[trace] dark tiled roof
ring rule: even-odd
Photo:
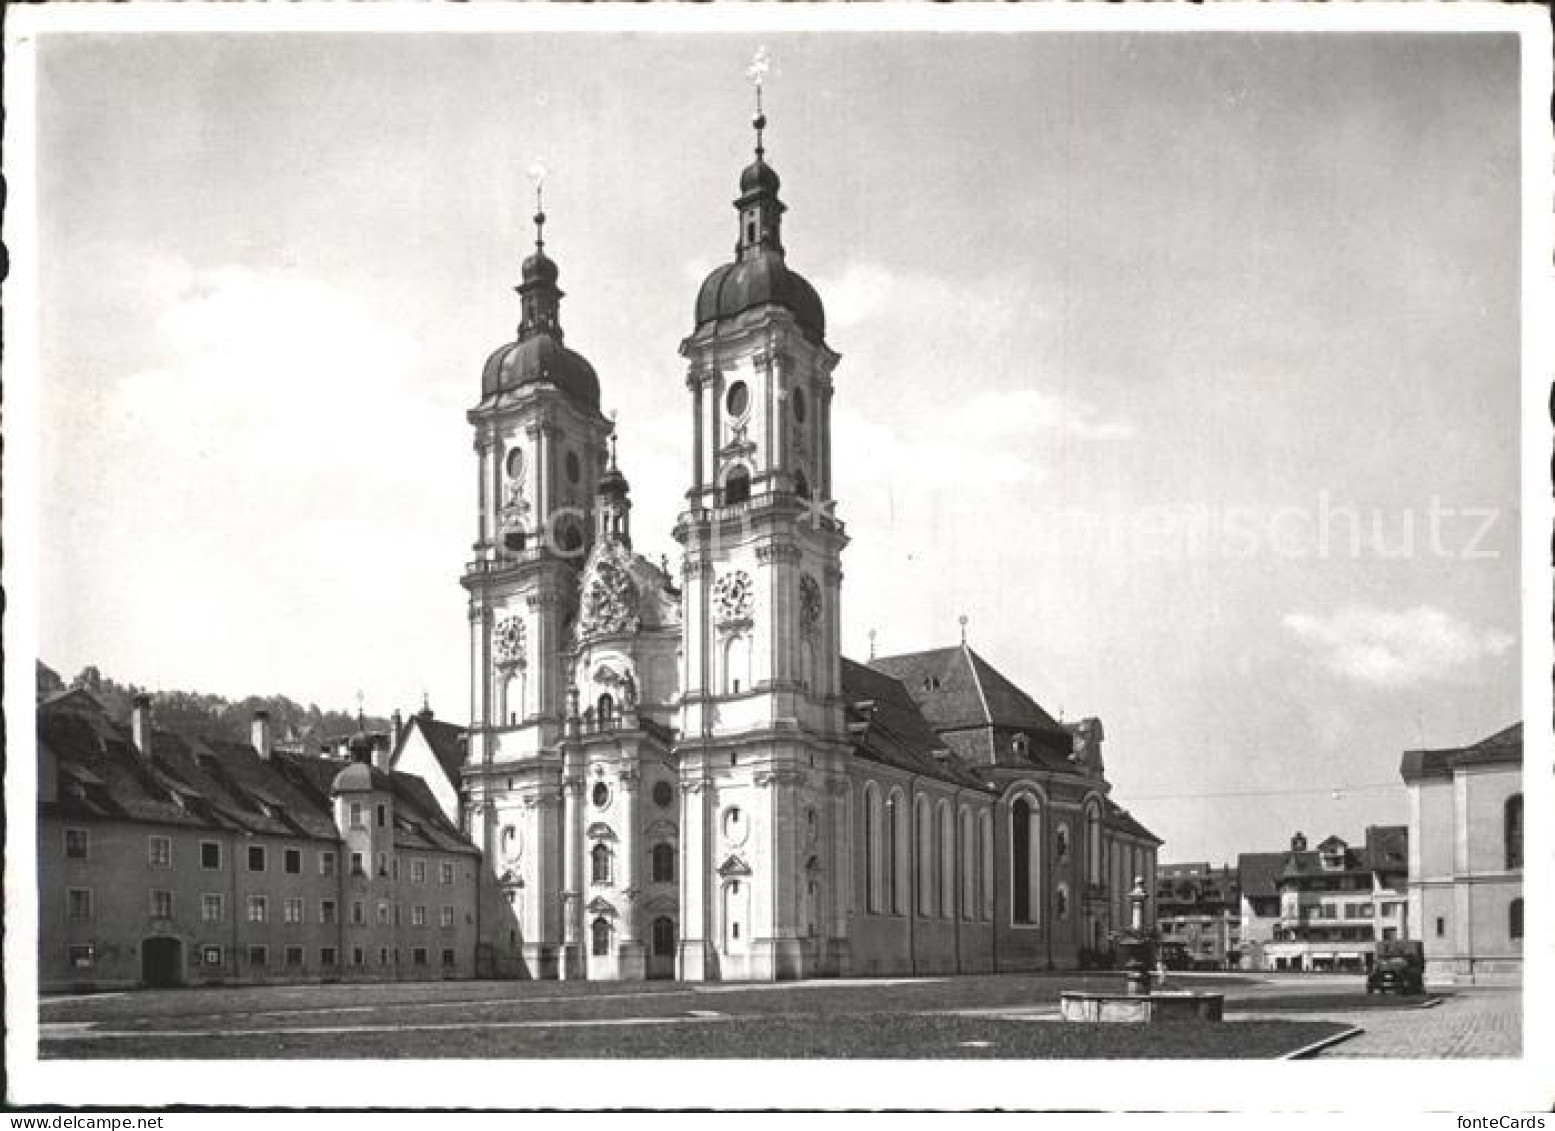
[[[465,729],[453,724],[418,714],[411,717],[400,737],[399,743],[393,753],[390,764],[395,764],[413,729],[418,729],[451,783],[458,787],[466,754],[463,742]]]
[[[844,657],[842,661],[842,689],[850,704],[850,723],[854,724],[855,752],[861,757],[914,773],[937,778],[962,786],[986,790],[990,788],[984,780],[975,775],[934,731],[912,698],[895,678]]]
[[[116,819],[339,842],[329,788],[344,766],[339,760],[307,755],[276,754],[267,762],[250,746],[226,740],[186,737],[164,731],[153,732],[151,757],[142,756],[132,745],[128,727],[111,721],[99,702],[89,696],[57,697],[37,708],[38,739],[55,754],[63,788],[49,811],[63,817]],[[406,833],[414,845],[475,852],[448,823],[423,781],[411,775],[395,774],[389,779],[406,822],[417,829]]]
[[[1400,768],[1401,775],[1406,782],[1414,782],[1424,778],[1450,776],[1454,768],[1461,765],[1520,764],[1523,758],[1523,722],[1518,722],[1468,747],[1426,750],[1408,750],[1403,755]]]
[[[1278,883],[1286,865],[1287,852],[1243,853],[1238,856],[1237,867],[1238,886],[1243,894],[1250,898],[1272,898],[1278,896]]]
[[[1165,842],[1154,834],[1127,811],[1118,806],[1113,802],[1107,800],[1104,823],[1123,833],[1146,839],[1158,845]]]
[[[1044,709],[968,647],[964,645],[876,659],[869,665],[899,681],[918,704],[929,724],[939,731],[985,726],[993,726],[1062,736],[1066,749],[1070,736]]]

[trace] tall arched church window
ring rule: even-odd
[[[927,799],[921,796],[916,800],[915,811],[916,874],[918,895],[917,908],[921,917],[933,914],[933,880],[935,869],[933,850],[933,824]]]
[[[591,851],[591,881],[596,884],[605,884],[610,882],[611,876],[611,852],[607,845],[600,843],[595,845]]]
[[[994,840],[993,815],[986,810],[979,815],[978,881],[981,919],[991,921],[994,916],[995,897],[994,878]]]
[[[1041,896],[1042,885],[1041,822],[1041,808],[1030,798],[1022,796],[1012,805],[1010,818],[1012,923],[1034,926],[1040,922]]]
[[[653,955],[660,957],[673,957],[675,949],[675,928],[674,921],[667,917],[659,917],[653,921],[651,931]]]
[[[604,957],[610,955],[611,929],[609,921],[602,916],[594,919],[591,926],[592,945],[591,949],[594,956]]]
[[[1101,817],[1099,807],[1093,802],[1088,807],[1086,813],[1086,835],[1087,875],[1089,883],[1099,886],[1103,879],[1102,836]]]
[[[675,878],[675,850],[669,843],[661,843],[654,846],[652,851],[651,868],[652,882],[673,882]]]
[[[808,499],[811,497],[811,490],[808,479],[802,469],[795,472],[794,481],[794,487],[796,495],[801,498]]]
[[[886,895],[890,913],[900,915],[905,913],[908,895],[905,882],[908,869],[908,839],[907,830],[908,814],[900,790],[893,790],[887,799],[885,826],[887,841],[884,864],[887,870]]]
[[[866,911],[877,915],[881,910],[881,824],[880,799],[874,783],[870,782],[865,787],[863,798],[863,814]]]
[[[750,638],[743,633],[736,633],[729,637],[724,646],[724,694],[738,694],[749,689],[751,646]]]
[[[596,704],[598,721],[601,729],[609,729],[614,726],[615,714],[615,704],[612,695],[607,692],[599,696]]]
[[[955,914],[955,831],[951,809],[948,802],[941,800],[938,814],[939,883],[939,913],[942,918],[953,918]]]
[[[961,875],[960,890],[961,917],[969,921],[975,914],[977,860],[971,811],[964,806],[960,809],[958,821],[959,831],[958,848]]]
[[[1524,868],[1523,831],[1524,809],[1523,794],[1516,794],[1509,798],[1505,804],[1504,813],[1504,832],[1505,866],[1509,871]]]

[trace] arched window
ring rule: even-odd
[[[976,866],[977,856],[974,844],[974,834],[971,811],[963,805],[959,813],[959,839],[958,848],[960,860],[961,881],[960,886],[962,919],[967,920],[974,918],[976,893]]]
[[[675,878],[675,851],[672,845],[665,843],[659,843],[652,848],[651,871],[652,882],[673,882]]]
[[[811,496],[811,489],[807,478],[802,470],[796,470],[794,478],[794,489],[797,496],[808,500]]]
[[[900,790],[892,790],[886,802],[885,830],[887,842],[884,863],[887,870],[886,891],[886,900],[890,913],[898,915],[905,913],[908,894],[905,882],[908,865],[908,853],[909,839],[907,833],[908,813]]]
[[[738,633],[729,638],[724,648],[724,694],[738,694],[743,690],[748,690],[751,647],[750,638],[744,634]]]
[[[951,919],[955,914],[955,831],[951,809],[948,801],[941,801],[939,807],[939,821],[938,844],[940,860],[940,873],[939,888],[940,904],[939,913],[942,918]]]
[[[1508,910],[1508,928],[1509,938],[1514,941],[1523,939],[1524,931],[1524,899],[1516,898],[1510,902]]]
[[[1057,919],[1061,921],[1067,920],[1069,911],[1069,893],[1067,884],[1059,884],[1056,891],[1055,902],[1055,910]]]
[[[599,696],[596,703],[598,723],[601,729],[610,729],[614,724],[615,704],[612,696],[607,692]]]
[[[881,910],[881,824],[880,801],[874,782],[865,785],[863,801],[863,812],[866,909],[869,913],[879,914]]]
[[[995,895],[994,882],[994,841],[993,818],[991,812],[985,810],[979,817],[978,887],[981,906],[980,910],[981,918],[986,921],[992,921],[994,914]]]
[[[1509,798],[1505,804],[1504,813],[1504,831],[1505,865],[1508,870],[1520,869],[1524,867],[1523,837],[1523,823],[1524,807],[1522,794],[1516,794]]]
[[[737,465],[730,470],[725,479],[724,490],[724,505],[734,505],[747,502],[750,497],[750,476],[748,470],[741,465]]]
[[[1040,923],[1041,913],[1042,822],[1040,808],[1031,797],[1021,796],[1011,808],[1010,826],[1012,899],[1011,906],[1011,921],[1016,924],[1035,925]]]
[[[917,889],[918,893],[917,910],[921,916],[933,915],[934,907],[933,880],[935,869],[935,863],[933,851],[933,824],[927,799],[919,795],[915,807],[916,857]]]
[[[1086,831],[1087,875],[1089,883],[1099,886],[1103,883],[1102,830],[1100,809],[1094,801],[1086,808]]]
[[[609,847],[602,843],[597,843],[591,851],[591,874],[592,882],[596,884],[605,884],[610,882],[611,876],[611,853]]]
[[[591,927],[592,945],[592,955],[597,956],[606,956],[610,955],[611,927],[609,921],[603,917],[597,917],[592,923]]]

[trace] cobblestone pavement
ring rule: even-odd
[[[1522,1054],[1521,991],[1516,988],[1461,988],[1432,1008],[1324,1013],[1323,1017],[1361,1026],[1364,1032],[1317,1055],[1322,1058],[1516,1058]]]

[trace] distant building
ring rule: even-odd
[[[460,788],[462,779],[461,770],[465,758],[467,738],[465,728],[436,719],[430,707],[425,705],[403,725],[397,711],[394,717],[389,766],[393,769],[421,778],[427,785],[449,823],[456,826],[461,824]]]
[[[1403,897],[1408,831],[1404,826],[1368,827],[1363,848],[1354,848],[1338,836],[1330,836],[1311,851],[1304,833],[1295,833],[1285,853],[1245,853],[1238,857],[1243,969],[1307,971],[1366,970],[1373,965],[1378,938],[1405,937],[1407,930],[1406,902]]]
[[[1240,891],[1235,871],[1228,866],[1216,868],[1205,862],[1162,865],[1156,870],[1156,920],[1163,948],[1175,949],[1196,968],[1226,969],[1235,967],[1240,959],[1241,919]]]
[[[268,715],[255,714],[250,743],[188,738],[153,728],[149,697],[138,697],[128,726],[114,719],[90,692],[78,689],[54,697],[37,707],[38,779],[39,979],[42,990],[232,983],[465,978],[476,974],[478,851],[457,831],[421,778],[382,769],[387,745],[361,733],[350,743],[349,760],[276,751]]]
[[[1522,781],[1523,727],[1520,723],[1465,748],[1407,751],[1400,768],[1410,799],[1408,904],[1415,935],[1424,941],[1428,978],[1465,983],[1515,981],[1521,978],[1524,923],[1524,815]]]

